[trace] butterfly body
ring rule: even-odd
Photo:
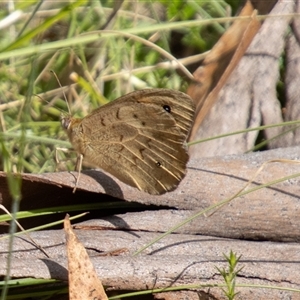
[[[97,109],[82,119],[68,117],[62,118],[62,123],[75,150],[88,162],[110,173],[125,183],[151,194],[161,194],[175,189],[186,173],[186,165],[189,158],[185,144],[186,139],[193,121],[194,111],[194,105],[192,99],[183,93],[165,89],[148,89],[130,93]]]

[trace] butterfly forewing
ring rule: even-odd
[[[73,147],[89,162],[112,174],[122,181],[130,185],[152,194],[160,194],[175,189],[185,175],[188,158],[185,142],[193,121],[194,111],[194,104],[190,97],[180,92],[162,89],[151,89],[130,93],[96,110],[81,120],[73,119],[67,130]]]
[[[149,103],[153,99],[155,99],[155,103],[159,105],[163,105],[163,107],[170,107],[170,113],[176,121],[176,124],[181,130],[184,135],[187,136],[190,130],[194,117],[194,111],[195,109],[193,101],[189,96],[181,92],[177,91],[171,91],[167,89],[152,89],[150,90],[144,90],[138,91],[134,96],[139,103]]]

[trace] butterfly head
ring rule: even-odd
[[[70,128],[72,119],[71,117],[66,115],[62,115],[61,118],[61,124],[63,128],[64,129],[68,131]]]

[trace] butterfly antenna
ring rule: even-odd
[[[35,96],[39,98],[40,100],[49,104],[50,104],[52,103],[47,100],[43,98],[39,95],[37,94],[32,94]],[[55,108],[58,110],[64,115],[67,115],[65,114],[67,113],[59,108]]]
[[[51,74],[52,72],[54,76],[55,77],[58,83],[58,84],[62,90],[63,95],[68,109],[69,115],[71,115],[71,112],[69,104],[67,100],[67,98],[63,88],[56,74],[53,70],[50,70]]]
[[[42,101],[47,103],[50,104],[50,102],[45,99],[43,99],[40,95],[36,94],[32,94],[37,97]]]

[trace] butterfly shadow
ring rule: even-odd
[[[85,188],[87,189],[91,188],[91,191],[95,189],[99,189],[98,183],[103,189],[103,192],[108,195],[119,199],[124,199],[124,194],[121,187],[120,186],[113,178],[106,174],[101,170],[96,169],[98,170],[86,170],[82,171],[82,174],[86,175],[94,179],[97,183],[97,187],[95,182],[89,182],[86,186]],[[80,182],[83,183],[85,186],[84,182]]]

